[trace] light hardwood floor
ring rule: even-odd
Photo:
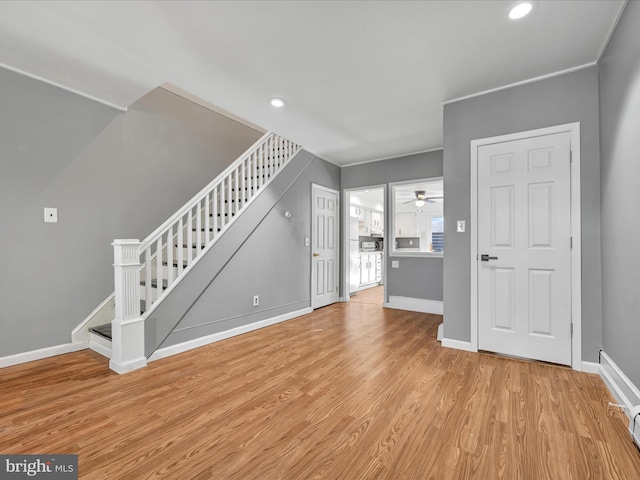
[[[624,416],[607,408],[610,396],[599,377],[549,365],[442,348],[435,338],[440,316],[385,309],[370,303],[349,302],[322,308],[309,315],[153,363],[146,369],[120,376],[108,370],[106,360],[88,350],[0,370],[0,453],[78,453],[80,478],[85,479],[324,479],[468,479],[481,480],[504,479],[640,479],[640,455],[629,439]]]
[[[380,306],[384,303],[384,286],[378,286],[358,291],[356,294],[350,297],[350,301],[361,303],[371,303]]]

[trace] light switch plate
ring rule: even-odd
[[[45,207],[44,210],[44,219],[45,223],[57,223],[58,221],[58,213],[57,208]]]
[[[308,247],[309,245],[310,247],[310,239],[309,237],[305,237],[304,240],[304,246]]]
[[[462,233],[465,232],[465,223],[467,223],[463,220],[458,220],[457,223],[457,231],[458,233]]]
[[[392,268],[399,268],[399,261],[395,260],[396,261],[392,261]]]

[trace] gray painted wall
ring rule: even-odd
[[[444,159],[445,231],[446,245],[444,263],[444,300],[445,304],[444,333],[446,338],[470,341],[470,228],[464,233],[456,233],[456,220],[470,220],[470,140],[581,121],[582,260],[582,335],[583,361],[597,361],[602,341],[601,267],[600,256],[600,193],[598,71],[594,67],[445,105],[444,112]]]
[[[417,179],[439,177],[443,177],[443,150],[417,154],[342,168],[342,190]],[[385,252],[386,258],[385,266],[387,274],[387,295],[399,296],[439,301],[443,301],[443,258],[426,258],[389,256],[388,247]],[[385,215],[385,232],[391,232],[391,220],[389,215]],[[391,260],[396,260],[400,262],[398,269],[391,269]],[[389,195],[387,194],[386,213],[391,211]],[[445,252],[448,248],[448,241],[445,234]],[[386,191],[390,192],[387,184]]]
[[[0,68],[0,233],[0,247],[4,253],[0,262],[0,357],[69,342],[73,328],[113,291],[113,255],[110,243],[116,238],[143,238],[175,211],[260,137],[260,133],[159,88],[135,103],[124,113],[60,89]],[[58,207],[59,224],[43,224],[43,207]]]
[[[640,118],[640,41],[640,2],[629,2],[600,63],[600,100],[602,227],[602,265],[603,341],[604,349],[635,385],[640,387],[640,361],[638,353],[638,345],[640,341],[640,296],[638,292],[640,281],[640,251],[637,246],[640,235],[640,217],[637,212],[637,207],[640,203],[640,150],[639,146]]]
[[[310,307],[311,277],[311,248],[304,245],[304,237],[311,237],[311,195],[313,182],[340,191],[340,168],[304,151],[298,154],[237,220],[151,316],[145,324],[146,338],[162,340],[157,328],[168,322],[183,318],[162,345],[164,347]],[[253,295],[260,295],[260,306],[252,307]],[[152,353],[156,345],[147,344],[147,356]],[[285,210],[293,213],[290,221],[284,217]]]

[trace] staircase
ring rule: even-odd
[[[200,192],[144,240],[117,240],[113,241],[114,253],[115,293],[113,302],[114,318],[110,323],[90,327],[90,348],[110,358],[110,367],[118,373],[122,373],[146,366],[144,326],[145,320],[222,236],[251,203],[257,200],[261,192],[302,148],[298,145],[272,133],[267,133]]]

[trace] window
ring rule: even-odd
[[[391,184],[392,226],[392,235],[390,239],[391,255],[422,256],[441,256],[444,251],[443,183],[441,177],[436,179],[427,179]]]

